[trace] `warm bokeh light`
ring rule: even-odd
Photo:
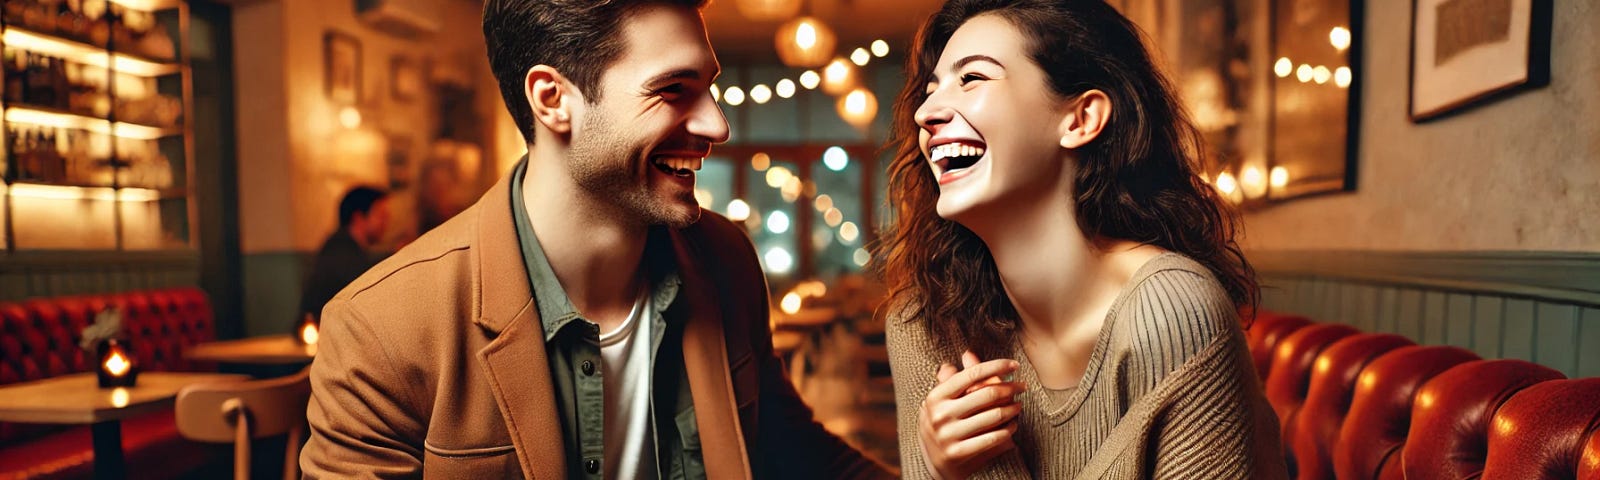
[[[803,0],[738,0],[735,4],[740,14],[751,20],[758,21],[780,21],[790,18],[799,13]]]
[[[315,345],[319,339],[319,333],[317,325],[315,323],[307,322],[301,326],[299,334],[301,342],[306,345]]]
[[[848,244],[854,243],[860,234],[858,227],[852,222],[842,222],[839,228],[839,236],[843,243]]]
[[[1274,166],[1269,173],[1269,183],[1273,189],[1280,189],[1286,187],[1289,181],[1289,172],[1284,166]]]
[[[748,219],[751,212],[748,204],[741,199],[735,199],[729,202],[726,211],[727,217],[731,220],[737,222],[742,222]]]
[[[363,119],[359,110],[352,106],[344,106],[339,113],[339,121],[342,126],[347,129],[355,129],[361,126]]]
[[[848,62],[842,59],[836,59],[827,65],[823,72],[823,80],[822,87],[825,92],[831,95],[841,95],[851,90],[855,85],[854,71]]]
[[[814,67],[822,65],[833,57],[837,40],[833,31],[819,20],[809,17],[801,17],[784,24],[775,35],[775,47],[782,63],[792,67]]]
[[[1234,176],[1228,172],[1222,172],[1218,177],[1215,184],[1219,191],[1226,195],[1231,195],[1237,190],[1237,184]]]
[[[814,201],[814,206],[818,212],[825,212],[833,208],[833,201],[830,195],[824,194],[817,197]]]
[[[840,225],[843,220],[842,212],[837,208],[831,208],[824,213],[824,222],[830,227],[836,227]]]
[[[723,97],[726,103],[732,106],[740,106],[744,101],[745,95],[742,89],[736,86],[731,86],[724,90]]]
[[[765,178],[768,186],[774,188],[781,188],[793,175],[787,168],[780,166],[770,168],[766,172]]]
[[[1352,39],[1351,31],[1341,26],[1333,28],[1329,33],[1330,44],[1339,51],[1343,51],[1350,47]]]
[[[772,96],[772,92],[769,87],[764,84],[759,84],[751,88],[750,93],[750,99],[758,104],[763,104],[770,100]]]
[[[1259,198],[1265,195],[1268,188],[1266,176],[1261,169],[1254,165],[1251,165],[1244,168],[1241,172],[1239,179],[1239,187],[1243,194],[1248,198]]]
[[[113,346],[109,356],[104,363],[105,372],[116,377],[120,377],[128,373],[132,365],[128,358],[124,354],[120,347]]]
[[[721,102],[721,90],[719,86],[714,84],[709,88],[715,102]]]
[[[1300,82],[1305,83],[1312,80],[1314,73],[1313,68],[1308,64],[1301,64],[1296,71],[1296,77]]]
[[[785,212],[779,211],[774,211],[767,217],[766,226],[769,231],[776,234],[782,234],[788,232],[790,225],[790,220]]]
[[[1318,84],[1324,84],[1332,78],[1332,71],[1327,68],[1327,67],[1319,65],[1314,68],[1313,75],[1313,80]]]
[[[780,307],[783,312],[791,315],[799,312],[802,306],[802,296],[796,292],[793,291],[786,293],[780,302]]]
[[[769,272],[782,274],[787,273],[793,268],[793,257],[785,248],[777,247],[768,250],[763,256],[766,266]]]
[[[841,118],[856,128],[864,131],[870,127],[876,115],[878,107],[877,99],[871,92],[864,88],[856,88],[838,100],[836,107]]]
[[[141,202],[154,201],[160,198],[159,191],[142,188],[128,188],[114,189],[107,187],[83,187],[20,183],[11,185],[8,189],[9,195],[15,198],[29,198],[59,200],[94,200],[132,202]]]
[[[799,77],[799,82],[802,87],[809,90],[814,89],[820,84],[821,78],[817,72],[812,70],[805,70]]]
[[[793,80],[787,79],[782,79],[776,83],[774,89],[778,97],[785,98],[785,99],[790,98],[796,93],[796,86]]]
[[[152,62],[119,53],[108,55],[105,50],[71,41],[61,40],[51,36],[35,34],[12,25],[7,28],[0,40],[6,47],[35,52],[43,55],[62,58],[72,62],[100,68],[113,68],[118,72],[144,77],[154,77],[178,73],[182,70],[178,64]]]
[[[21,123],[51,127],[84,130],[104,135],[111,135],[122,138],[141,140],[155,140],[174,134],[175,132],[153,127],[122,122],[111,123],[105,120],[64,113],[58,113],[13,106],[6,108],[4,117],[7,122]]]
[[[1292,61],[1286,57],[1282,57],[1274,64],[1274,73],[1281,78],[1286,78],[1293,73],[1294,66]]]
[[[1334,80],[1336,85],[1341,88],[1348,88],[1353,80],[1353,74],[1350,68],[1346,66],[1341,66],[1336,69],[1334,73]]]
[[[863,267],[867,265],[871,258],[870,252],[869,252],[864,248],[858,248],[853,255],[853,260],[856,265]]]
[[[803,20],[797,25],[794,38],[794,44],[801,49],[810,49],[815,47],[817,42],[817,33],[815,25],[811,22],[807,20]]]
[[[803,192],[804,184],[798,176],[790,176],[779,189],[782,199],[786,202],[792,203],[798,200]]]
[[[870,61],[871,57],[865,48],[857,48],[850,54],[850,60],[858,66],[865,66]]]
[[[754,170],[759,171],[766,171],[770,166],[771,159],[769,155],[763,152],[758,152],[751,157],[751,165]]]
[[[130,398],[130,394],[126,387],[115,387],[111,394],[111,403],[114,408],[124,408],[129,404]]]
[[[889,53],[890,48],[888,43],[885,41],[880,39],[872,42],[870,46],[872,54],[877,57],[886,57]]]
[[[699,188],[693,190],[698,205],[704,208],[714,208],[714,194],[708,190]]]
[[[844,170],[848,165],[849,157],[847,153],[844,149],[838,146],[833,146],[824,151],[823,162],[825,167],[832,171],[838,172]]]

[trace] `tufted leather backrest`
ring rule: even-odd
[[[121,308],[124,313],[124,332],[143,371],[186,371],[208,367],[187,361],[182,354],[190,345],[213,339],[213,320],[206,294],[195,288],[174,289],[113,294],[32,299],[13,303],[0,303],[0,385],[93,370],[94,358],[79,346],[82,330],[92,323],[96,314],[108,308]],[[0,445],[26,440],[53,429],[53,427],[0,423]]]
[[[1267,312],[1258,312],[1247,333],[1247,344],[1252,356],[1253,363],[1260,378],[1264,384],[1269,375],[1273,360],[1273,353],[1276,346],[1281,340],[1296,331],[1310,324],[1310,320],[1301,316],[1278,314]]]
[[[1406,444],[1412,418],[1414,395],[1425,382],[1452,367],[1478,359],[1477,355],[1467,350],[1449,346],[1408,346],[1393,350],[1372,361],[1359,375],[1350,409],[1334,446],[1334,469],[1339,479],[1404,479],[1400,450]],[[1431,443],[1431,438],[1418,440]]]
[[[1509,479],[1568,479],[1593,480],[1593,476],[1584,477],[1579,475],[1585,448],[1600,425],[1600,376],[1580,379],[1547,381],[1530,386],[1514,395],[1494,414],[1489,434],[1489,448],[1482,479],[1486,480]],[[1596,469],[1590,465],[1581,467],[1591,473]]]
[[[1589,480],[1600,479],[1600,430],[1597,430],[1590,434],[1583,451],[1581,463],[1578,470],[1578,478]]]
[[[1295,417],[1296,427],[1288,439],[1292,461],[1301,480],[1334,479],[1332,452],[1352,401],[1358,375],[1370,363],[1385,353],[1414,343],[1400,335],[1384,334],[1358,334],[1343,338],[1328,347],[1316,358],[1305,403]]]
[[[1280,434],[1286,445],[1294,430],[1294,418],[1304,402],[1309,390],[1312,368],[1316,358],[1330,345],[1338,340],[1359,333],[1355,328],[1340,324],[1313,324],[1297,330],[1278,342],[1274,350],[1272,365],[1265,387],[1265,395],[1278,417],[1281,430]]]
[[[1500,359],[1467,362],[1444,371],[1422,385],[1415,395],[1409,438],[1428,440],[1408,442],[1403,449],[1403,468],[1407,478],[1444,479],[1476,478],[1482,474],[1488,451],[1488,440],[1492,417],[1504,402],[1523,389],[1544,381],[1565,378],[1561,373],[1544,366],[1521,360]]]

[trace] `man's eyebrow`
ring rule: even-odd
[[[699,71],[694,69],[687,68],[669,71],[656,76],[649,79],[645,84],[651,86],[667,82],[673,80],[697,80],[701,79],[701,75]],[[713,73],[713,77],[717,76]]]

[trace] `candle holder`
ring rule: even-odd
[[[97,349],[97,376],[99,388],[128,387],[134,386],[140,367],[130,353],[130,349],[125,341],[113,338],[101,342]]]
[[[312,345],[316,344],[319,338],[319,322],[316,316],[311,313],[306,313],[298,324],[291,336],[294,341],[297,345]]]

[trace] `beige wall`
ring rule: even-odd
[[[1412,124],[1407,117],[1409,41],[1412,1],[1367,0],[1364,93],[1362,98],[1359,180],[1356,192],[1298,200],[1246,214],[1247,249],[1477,250],[1600,251],[1600,27],[1600,3],[1588,1],[1555,1],[1551,81],[1548,87],[1522,92],[1460,114],[1425,124]]]
[[[413,39],[387,34],[357,20],[352,0],[273,0],[236,7],[234,14],[239,111],[241,243],[244,253],[314,251],[337,225],[336,210],[341,195],[358,183],[388,188],[389,169],[384,156],[392,136],[410,138],[412,186],[391,196],[391,238],[402,239],[415,234],[418,176],[438,125],[437,101],[430,86],[415,98],[405,102],[391,97],[390,59],[397,54],[416,60],[430,59],[437,69],[475,85],[477,109],[486,125],[484,164],[471,171],[461,194],[469,200],[489,184],[497,167],[496,119],[504,115],[483,52],[479,3],[460,0],[429,0],[437,9],[441,32]],[[361,99],[357,105],[364,121],[357,129],[344,128],[338,120],[342,106],[328,99],[324,83],[324,34],[333,30],[355,37],[361,45]]]

